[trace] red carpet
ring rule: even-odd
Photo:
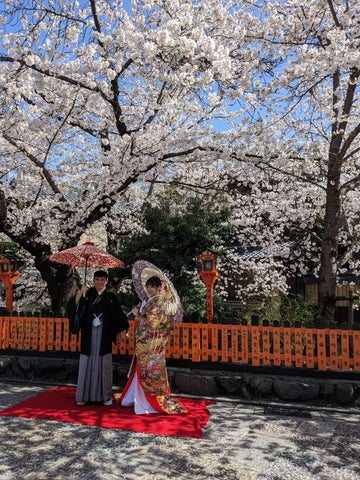
[[[135,415],[132,407],[122,407],[116,402],[111,406],[104,406],[100,404],[89,404],[85,406],[77,406],[75,400],[75,387],[57,387],[56,388],[43,392],[1,412],[0,416],[10,416],[37,419],[47,419],[60,422],[66,422],[112,429],[119,429],[161,435],[169,435],[185,437],[201,438],[203,428],[209,420],[210,415],[207,406],[215,403],[204,400],[188,399],[181,398],[181,401],[188,410],[188,414],[177,414],[173,415],[159,414]]]

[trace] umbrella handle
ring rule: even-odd
[[[136,355],[135,352],[134,352],[131,363],[130,367],[127,374],[127,378],[129,378],[131,373],[135,358]]]
[[[85,260],[85,274],[84,283],[86,286],[87,272],[87,267],[88,261],[88,257],[86,257]]]

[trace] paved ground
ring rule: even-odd
[[[282,406],[282,415],[276,414],[263,405],[251,405],[224,398],[215,398],[216,405],[209,407],[211,414],[202,439],[181,438],[146,434],[61,423],[45,420],[33,420],[11,417],[0,417],[0,479],[13,480],[166,480],[170,479],[193,480],[360,480],[360,409],[310,410],[311,418],[295,416],[294,406],[289,410]],[[0,411],[48,388],[49,386],[0,381]]]

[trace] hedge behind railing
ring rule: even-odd
[[[168,358],[191,360],[195,362],[217,362],[245,364],[255,366],[274,366],[294,367],[306,369],[360,372],[360,327],[356,323],[353,330],[340,329],[335,326],[320,328],[302,327],[298,324],[292,328],[288,323],[282,326],[276,321],[271,327],[265,319],[260,326],[255,318],[249,326],[244,320],[241,325],[227,324],[182,323],[173,328],[166,354]],[[8,317],[0,317],[0,349],[5,350],[69,352],[80,352],[80,335],[74,335],[69,333],[69,322],[67,318],[37,317]],[[122,333],[120,345],[113,345],[113,355],[133,355],[135,336],[134,322],[130,321],[130,328]]]

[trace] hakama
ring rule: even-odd
[[[100,355],[100,347],[102,335],[102,325],[97,327],[92,327],[91,346],[90,355],[80,354],[77,388],[76,393],[76,401],[82,403],[89,402],[102,402],[112,398],[113,369],[112,366],[112,353]]]

